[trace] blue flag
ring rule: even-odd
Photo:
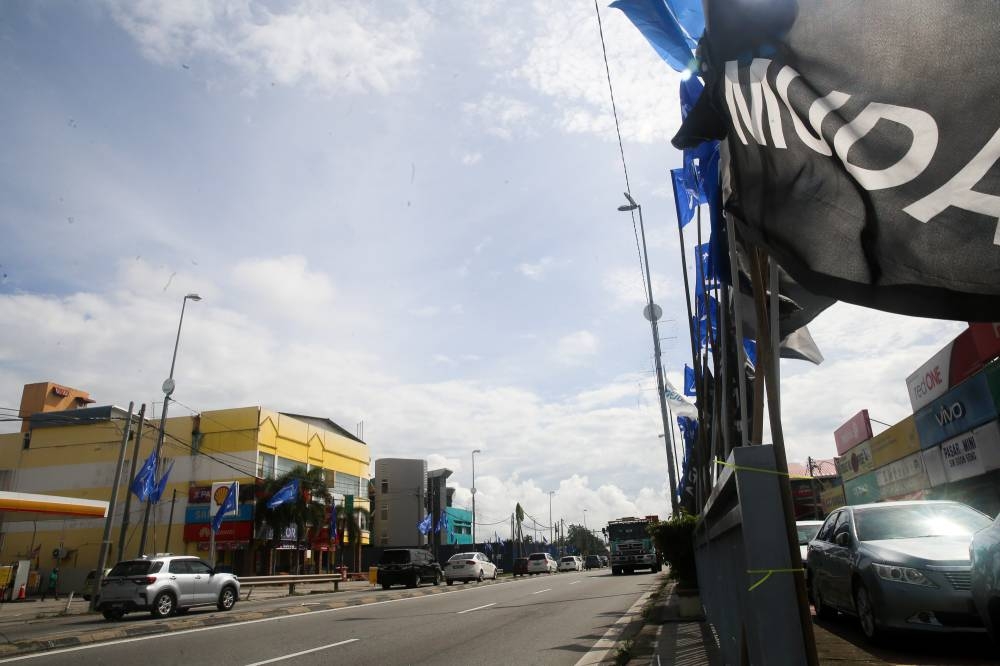
[[[334,500],[331,504],[331,508],[329,528],[329,535],[331,540],[336,540],[337,530],[337,512],[336,501]]]
[[[692,459],[698,428],[698,420],[682,416],[677,418],[678,425],[681,431],[684,445],[684,456],[681,475],[678,484],[677,493],[679,498],[686,494],[693,494],[696,471],[692,465]]]
[[[677,71],[696,71],[697,67],[693,63],[693,53],[704,30],[704,16],[700,0],[617,0],[609,6],[621,10],[647,40],[653,48],[670,67]]]
[[[295,500],[299,493],[299,479],[292,479],[269,499],[266,506],[270,511],[284,503]]]
[[[170,474],[175,461],[171,461],[169,466],[155,487],[149,498],[152,502],[157,503],[159,502],[165,489]]]
[[[131,491],[138,497],[140,501],[147,501],[155,490],[156,484],[155,478],[156,474],[157,463],[154,450],[143,464],[130,486]]]
[[[699,197],[697,191],[692,190],[689,186],[689,180],[684,168],[671,169],[671,177],[675,201],[676,214],[679,227],[682,228],[688,224],[693,218],[699,202]]]
[[[751,365],[756,366],[756,341],[749,338],[744,338],[743,341],[744,350],[746,354],[747,358]]]
[[[426,536],[431,530],[433,518],[432,518],[431,514],[428,514],[418,523],[417,528],[420,533]]]
[[[449,521],[448,516],[445,511],[442,510],[436,527],[435,532],[439,532],[443,530],[447,531],[449,527]]]
[[[212,521],[212,528],[213,532],[217,532],[222,524],[225,515],[236,510],[238,490],[237,482],[234,481],[228,489],[227,495],[218,510]]]
[[[696,396],[695,377],[694,370],[685,364],[684,369],[684,394],[688,396]]]
[[[696,314],[694,323],[694,329],[700,346],[705,348],[708,344],[708,331],[710,326],[713,340],[718,341],[718,301],[712,296],[708,296],[708,311],[706,315],[705,301],[704,297],[696,299]]]

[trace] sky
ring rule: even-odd
[[[89,391],[98,404],[161,401],[183,295],[195,291],[204,298],[186,309],[175,374],[173,414],[251,405],[328,417],[352,431],[361,420],[373,457],[413,457],[452,469],[457,504],[469,506],[474,448],[479,534],[503,533],[516,501],[545,526],[552,519],[596,527],[623,515],[667,514],[666,462],[636,237],[629,214],[618,212],[625,184],[594,4],[586,2],[256,2],[176,0],[7,1],[0,4],[0,140],[0,322],[0,407],[17,408],[24,383],[50,380]],[[888,425],[910,414],[904,378],[962,330],[964,323],[904,317],[837,303],[809,326],[826,362],[782,361],[782,410],[789,461],[834,456],[833,430],[861,408]],[[678,78],[618,11],[600,6],[631,191],[643,207],[654,295],[664,312],[660,330],[666,376],[677,387],[690,356],[680,252],[669,173],[681,160],[669,141],[679,125]]]

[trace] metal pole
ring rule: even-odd
[[[667,410],[661,358],[661,354],[657,320],[654,310],[654,304],[651,279],[641,206],[637,206],[639,217],[647,285],[647,293],[649,301],[648,308],[654,347],[654,357],[658,386],[658,391],[664,432],[670,432],[670,422]],[[668,446],[668,479],[670,487],[672,514],[678,514],[678,503],[676,495],[677,482],[673,455]]]
[[[168,524],[164,552],[170,552],[169,546],[175,507],[177,491],[175,487],[173,490]]]
[[[130,467],[129,484],[135,478],[138,456],[139,458],[145,410],[146,405],[142,403],[138,415],[138,424],[135,437],[135,443]],[[119,557],[123,557],[125,548],[127,528],[130,522],[131,490],[127,488],[126,491],[124,508],[117,552]]]
[[[115,469],[115,473],[108,510],[103,533],[95,581],[95,587],[91,594],[90,610],[95,610],[111,545],[111,533],[117,501],[118,494],[131,426],[131,421],[135,402],[130,402],[118,458]]]
[[[738,365],[737,370],[738,374],[739,396],[738,405],[740,412],[740,446],[747,446],[749,436],[747,418],[746,358],[746,354],[743,342],[743,328],[742,309],[740,305],[742,294],[739,278],[738,255],[735,234],[735,221],[731,216],[727,216],[726,221],[732,289],[732,296]]]
[[[475,550],[476,540],[476,510],[475,497],[477,490],[475,486],[475,454],[482,452],[478,449],[473,450],[471,455],[472,461],[472,486],[471,490],[472,496],[472,544]]]
[[[550,542],[554,543],[554,528],[552,518],[552,498],[555,492],[556,491],[549,491],[549,512],[550,534]]]

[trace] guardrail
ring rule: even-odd
[[[296,585],[308,583],[325,583],[334,582],[334,592],[339,591],[339,583],[345,579],[341,574],[308,574],[306,575],[287,575],[238,577],[242,591],[244,587],[251,588],[246,597],[248,600],[254,587],[261,586],[273,586],[288,585],[288,594],[294,594]]]

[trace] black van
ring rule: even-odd
[[[408,587],[416,587],[422,582],[430,582],[438,586],[443,579],[442,569],[429,552],[422,549],[388,549],[383,552],[381,560],[378,566],[378,582],[384,589],[388,589],[395,584],[404,585]]]

